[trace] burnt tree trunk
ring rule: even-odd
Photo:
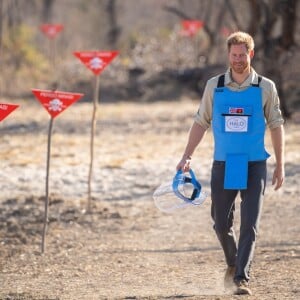
[[[45,0],[43,1],[42,16],[42,21],[45,23],[50,23],[52,19],[52,13],[53,7],[55,0]]]
[[[3,34],[3,15],[4,17],[3,10],[3,0],[0,0],[0,63],[1,61],[2,54],[2,50]]]
[[[262,30],[264,46],[263,51],[264,56],[263,61],[264,74],[274,80],[277,86],[279,96],[281,100],[281,107],[284,118],[290,118],[291,116],[286,99],[284,94],[283,85],[282,72],[283,64],[282,60],[285,52],[290,50],[295,44],[296,13],[297,0],[287,0],[285,1],[276,1],[274,7],[265,6],[264,10],[265,14],[265,23]],[[272,31],[279,18],[281,18],[282,24],[280,35],[276,37],[272,37]]]
[[[281,100],[281,107],[284,118],[290,118],[291,116],[286,98],[284,93],[282,71],[285,66],[284,59],[286,53],[291,50],[295,44],[296,24],[296,16],[297,0],[288,0],[282,1],[278,0],[274,1],[248,0],[252,17],[248,29],[249,33],[254,36],[261,34],[261,45],[258,50],[262,52],[262,60],[263,74],[272,79],[276,84],[279,96]],[[275,27],[281,20],[281,27],[279,33],[274,33]]]
[[[106,9],[108,15],[109,25],[109,30],[107,34],[107,39],[110,46],[114,48],[116,47],[117,41],[121,32],[121,30],[117,23],[117,15],[116,4],[116,0],[109,0]]]

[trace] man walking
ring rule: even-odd
[[[190,130],[187,144],[183,156],[177,166],[177,170],[181,169],[185,172],[189,170],[192,155],[208,129],[211,125],[214,138],[214,158],[211,176],[211,212],[215,231],[224,252],[227,265],[225,276],[225,287],[235,286],[235,294],[251,294],[249,283],[250,278],[249,271],[254,251],[266,182],[266,161],[269,156],[264,146],[265,127],[269,128],[276,161],[272,182],[276,191],[282,186],[284,178],[284,130],[278,95],[274,82],[257,74],[251,66],[251,61],[254,55],[254,42],[252,37],[244,32],[235,32],[228,37],[227,41],[229,68],[225,73],[212,78],[207,82],[199,109],[195,116],[194,122]],[[239,240],[237,242],[233,228],[235,201],[239,192],[241,200],[241,219]]]

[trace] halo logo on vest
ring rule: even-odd
[[[225,116],[225,131],[228,132],[247,132],[248,130],[248,117],[246,116],[239,116],[241,117],[233,116]]]

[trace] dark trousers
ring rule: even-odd
[[[236,266],[235,280],[239,280],[244,279],[249,280],[249,275],[250,267],[253,256],[258,229],[259,222],[265,188],[267,168],[266,167],[266,161],[248,162],[248,180],[247,189],[243,190],[224,190],[224,180],[225,162],[219,161],[214,161],[212,166],[211,185],[211,197],[212,201],[211,212],[212,218],[214,222],[214,228],[224,252],[226,261],[228,266]],[[233,227],[235,204],[235,200],[238,194],[240,192],[241,201],[240,214],[241,221],[239,239],[237,244],[235,233]]]

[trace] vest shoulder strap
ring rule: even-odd
[[[220,75],[218,79],[217,88],[225,87],[224,86],[225,78],[225,74],[221,74],[223,75]]]
[[[262,77],[260,74],[258,77],[258,83],[256,84],[252,83],[251,85],[254,87],[259,87],[260,85],[261,80],[262,82]]]

